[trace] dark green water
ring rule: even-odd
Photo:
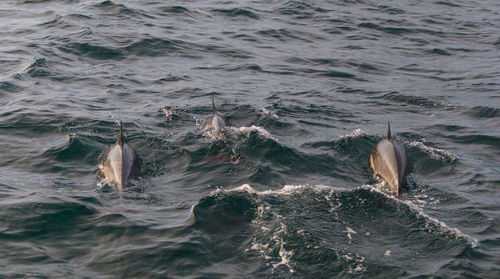
[[[0,278],[500,278],[500,4],[496,1],[149,1],[7,0],[0,3],[0,221]],[[368,165],[369,151],[383,138],[390,119],[394,138],[407,149],[411,171],[407,187],[398,198],[384,194]],[[103,182],[98,168],[104,150],[117,141],[118,119],[124,122],[125,140],[142,158],[142,176],[123,192],[123,200],[113,187]],[[213,94],[219,110],[232,125],[224,136],[203,134],[201,123],[211,113],[210,98]]]

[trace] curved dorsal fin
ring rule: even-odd
[[[390,125],[390,121],[388,121],[387,132],[387,139],[390,143],[392,140]]]
[[[122,131],[122,122],[120,119],[120,123],[119,138],[118,140],[120,147],[123,147]]]
[[[216,112],[214,101],[214,98],[212,94],[211,98],[212,96],[212,111],[214,115]]]

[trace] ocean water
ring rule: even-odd
[[[378,1],[374,0],[294,1],[1,0],[0,6],[0,278],[500,278],[500,28],[500,3],[496,1]],[[407,149],[411,171],[407,187],[398,198],[385,194],[368,166],[370,150],[386,135],[386,123],[390,120],[394,138]],[[123,198],[102,176],[98,168],[104,150],[117,141],[119,119],[124,123],[125,141],[136,150],[142,161],[142,176],[123,191]],[[223,135],[203,131],[203,121],[211,112],[210,96],[214,96],[218,111],[226,117],[231,126]]]

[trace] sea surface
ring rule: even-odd
[[[240,1],[81,0],[1,0],[0,13],[0,278],[500,278],[500,1],[433,0]],[[402,194],[396,198],[382,191],[384,183],[369,168],[369,152],[386,134],[387,121],[391,121],[392,137],[406,148],[411,171]],[[137,150],[142,162],[142,175],[120,194],[112,184],[104,180],[99,168],[104,149],[117,142],[119,120],[124,124],[124,141]],[[203,130],[204,119],[211,114],[211,95],[230,126],[223,134]]]

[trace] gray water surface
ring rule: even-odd
[[[0,216],[0,278],[335,278],[500,278],[500,3],[494,1],[268,1],[10,0],[0,2]],[[411,170],[408,186],[398,198],[383,193],[368,164],[370,150],[386,135],[386,122],[390,120],[394,138],[407,149]],[[116,142],[119,119],[124,123],[125,140],[142,158],[142,176],[123,192],[123,198],[101,175],[98,164],[105,149]],[[232,124],[223,136],[202,132],[203,121],[211,112],[210,96],[214,96],[218,111]]]

